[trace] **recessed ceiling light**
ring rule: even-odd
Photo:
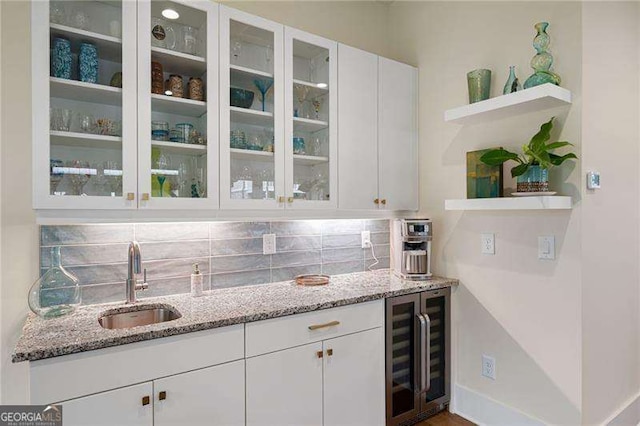
[[[168,9],[164,9],[162,12],[163,17],[173,20],[178,19],[180,15],[179,14],[178,12],[172,9],[166,8]]]
[[[328,86],[328,84],[326,83],[317,83],[317,87],[320,88],[327,88]]]

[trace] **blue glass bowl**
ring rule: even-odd
[[[254,92],[244,89],[230,87],[230,102],[231,106],[243,108],[250,108],[253,102],[254,96]]]

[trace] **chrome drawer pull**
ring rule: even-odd
[[[311,325],[307,327],[310,330],[316,330],[329,327],[336,326],[340,324],[340,322],[335,320],[324,324]]]

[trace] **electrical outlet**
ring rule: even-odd
[[[263,234],[263,254],[267,255],[268,254],[272,254],[276,253],[276,234]]]
[[[538,236],[538,258],[542,260],[555,260],[555,236]]]
[[[495,237],[493,233],[482,233],[481,236],[481,254],[488,254],[495,255]]]
[[[489,378],[496,381],[496,365],[495,358],[482,354],[482,376]]]
[[[370,231],[362,231],[361,234],[361,247],[363,248],[367,248],[371,246],[371,240]]]

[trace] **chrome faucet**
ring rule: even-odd
[[[143,283],[139,284],[137,281],[137,275],[142,272],[140,247],[137,241],[133,241],[129,244],[128,251],[128,274],[126,282],[126,303],[136,303],[136,291],[146,290],[148,287],[146,280],[146,268],[144,271]]]

